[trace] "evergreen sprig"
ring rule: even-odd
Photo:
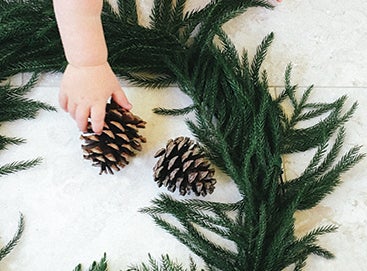
[[[92,264],[89,268],[88,271],[108,271],[108,266],[106,256],[106,252],[99,262],[95,261]],[[81,264],[79,264],[72,270],[75,271],[82,271],[83,269]]]
[[[36,159],[22,161],[18,161],[9,163],[2,165],[0,165],[0,177],[14,173],[20,171],[29,169],[35,166],[40,164],[42,162],[42,158],[34,158]]]
[[[30,90],[33,88],[37,81],[37,75],[33,75],[27,83],[22,86],[14,87],[9,83],[0,85],[0,123],[13,121],[21,119],[31,119],[35,118],[39,111],[42,110],[54,111],[55,108],[45,103],[33,100],[26,97]],[[40,163],[42,159],[40,158],[24,161],[11,162],[0,166],[0,177],[19,171],[28,169]],[[0,151],[7,149],[8,145],[15,144],[20,144],[25,142],[25,140],[20,138],[4,136],[0,135]],[[0,70],[0,78],[1,76],[3,70]]]
[[[22,86],[18,87],[12,87],[10,83],[5,84],[0,86],[0,123],[7,121],[12,121],[20,119],[31,119],[35,118],[37,114],[40,110],[55,111],[55,108],[45,103],[37,101],[30,99],[25,96],[35,85],[37,81],[37,75],[33,75],[27,83]]]
[[[24,217],[21,213],[20,217],[17,231],[14,236],[4,247],[0,248],[0,261],[10,253],[17,244],[19,241],[21,237],[24,230]]]
[[[199,271],[197,268],[196,264],[194,263],[192,259],[190,259],[190,265],[189,269],[184,268],[183,265],[172,260],[169,256],[170,255],[162,255],[160,261],[160,262],[156,260],[149,254],[149,259],[148,263],[142,263],[139,265],[135,265],[130,267],[127,271]]]
[[[345,105],[347,97],[343,96],[331,103],[309,103],[308,99],[313,89],[312,86],[307,88],[299,100],[296,97],[297,86],[290,83],[291,65],[289,65],[286,70],[285,77],[285,88],[279,97],[278,102],[288,100],[293,108],[293,110],[287,115],[284,111],[281,115],[284,138],[282,153],[291,153],[303,151],[316,147],[325,137],[325,140],[329,139],[337,129],[350,119],[357,107],[357,103],[354,103],[345,113],[341,112]],[[317,119],[322,117],[323,119],[310,127],[296,127],[302,125],[302,122],[312,119]]]

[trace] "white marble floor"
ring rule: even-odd
[[[0,127],[0,134],[27,138],[26,144],[9,148],[5,155],[0,155],[0,163],[43,156],[43,163],[35,168],[0,178],[0,246],[6,243],[15,232],[20,211],[25,216],[26,226],[23,238],[13,252],[0,263],[0,271],[52,271],[72,270],[79,262],[87,266],[107,253],[111,271],[124,269],[130,264],[146,260],[148,252],[157,257],[167,253],[186,263],[191,252],[168,234],[154,224],[148,216],[137,212],[140,208],[149,206],[151,200],[164,190],[158,188],[152,180],[153,153],[169,139],[181,135],[190,135],[184,123],[184,118],[161,117],[152,114],[151,109],[158,106],[178,106],[190,104],[190,100],[175,87],[157,91],[133,87],[125,82],[121,83],[134,106],[133,111],[148,122],[146,129],[142,132],[148,139],[143,152],[131,161],[131,165],[118,174],[99,176],[97,170],[81,157],[79,133],[73,121],[63,112],[41,112],[36,120],[8,123]],[[247,48],[251,54],[263,37],[273,30],[276,35],[265,65],[275,92],[283,86],[284,70],[289,61],[293,63],[293,82],[302,87],[315,84],[312,99],[330,101],[345,94],[349,96],[348,104],[359,101],[359,108],[347,126],[346,146],[365,145],[361,150],[367,153],[367,110],[367,2],[363,0],[344,1],[324,0],[285,0],[274,10],[253,9],[225,25],[225,29],[234,41],[238,49]],[[332,224],[339,226],[339,231],[320,238],[320,245],[334,252],[336,257],[333,261],[311,256],[305,270],[362,271],[367,270],[365,259],[367,255],[367,159],[343,176],[343,183],[314,209],[297,214],[297,232],[304,233],[319,225]],[[61,76],[46,74],[29,96],[58,107],[57,92]],[[209,196],[208,200],[231,201],[238,199],[239,195],[231,180],[220,174],[220,181],[214,194]],[[287,177],[297,176],[304,166],[307,156],[287,156],[285,164]],[[151,0],[141,0],[142,18],[146,17]],[[16,85],[27,80],[27,75],[20,75],[12,79]],[[191,6],[199,6],[208,1],[192,0]]]

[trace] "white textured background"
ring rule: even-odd
[[[27,138],[27,144],[11,147],[0,155],[0,164],[17,160],[44,157],[44,162],[35,168],[0,178],[0,246],[4,245],[13,235],[16,229],[20,211],[25,215],[26,227],[23,237],[13,252],[0,263],[0,271],[71,271],[79,262],[87,266],[107,253],[111,271],[124,269],[130,264],[146,260],[148,252],[157,257],[166,253],[186,263],[191,252],[151,221],[149,216],[139,213],[139,209],[150,205],[150,201],[165,190],[157,188],[152,179],[153,153],[169,139],[181,135],[190,135],[182,118],[162,117],[152,114],[151,109],[158,106],[170,107],[187,105],[191,100],[175,88],[156,90],[136,88],[122,81],[123,86],[134,107],[133,112],[147,121],[147,128],[141,132],[149,139],[143,150],[126,169],[114,175],[98,176],[98,170],[82,158],[78,129],[69,116],[63,112],[41,112],[36,120],[10,123],[0,126],[0,134]],[[315,84],[313,99],[331,101],[345,94],[349,95],[349,104],[357,100],[360,105],[354,117],[347,125],[347,146],[366,144],[367,66],[367,2],[363,0],[342,1],[328,0],[285,0],[274,10],[252,9],[224,26],[240,51],[244,47],[252,54],[265,35],[273,31],[276,36],[265,65],[275,92],[282,87],[285,67],[288,63],[293,62],[293,81],[302,87]],[[320,245],[336,253],[336,260],[327,260],[317,257],[310,257],[305,270],[345,270],[362,271],[367,270],[365,259],[367,252],[367,182],[366,159],[342,177],[344,182],[318,206],[311,210],[297,213],[297,232],[303,234],[317,226],[331,223],[339,226],[339,231],[320,238]],[[45,75],[30,96],[58,107],[57,96],[60,75]],[[239,196],[231,180],[219,173],[216,177],[219,181],[215,193],[206,199],[229,202],[237,200]],[[291,178],[302,172],[309,155],[285,156],[286,176]],[[140,0],[142,22],[146,24],[151,0]],[[28,75],[19,75],[12,79],[15,84],[20,84],[27,79]],[[203,6],[207,1],[190,0],[190,8]]]

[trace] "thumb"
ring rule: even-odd
[[[119,90],[112,93],[112,99],[118,104],[125,109],[130,110],[132,109],[132,105],[128,100],[125,94],[122,90]]]

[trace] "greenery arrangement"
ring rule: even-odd
[[[37,77],[34,75],[26,85],[18,87],[12,87],[10,83],[6,83],[0,84],[0,128],[2,123],[5,122],[14,121],[20,119],[30,119],[34,118],[39,110],[55,110],[52,107],[44,103],[32,100],[25,96],[31,89],[35,83]],[[41,158],[36,158],[32,160],[11,162],[0,166],[0,177],[22,170],[25,170],[34,166],[41,162]],[[0,246],[0,261],[7,255],[8,255],[18,242],[22,234],[24,227],[24,218],[21,214],[17,232],[11,240],[2,248]],[[14,145],[25,143],[25,139],[0,135],[0,151],[6,150],[9,145]],[[3,68],[0,68],[0,79],[2,72]]]
[[[163,87],[175,82],[181,90],[192,98],[192,105],[186,108],[174,109],[155,109],[155,113],[176,115],[193,111],[196,119],[187,121],[188,127],[203,146],[213,163],[232,178],[239,190],[242,198],[239,202],[222,203],[203,200],[176,200],[165,194],[154,200],[152,206],[141,210],[153,218],[156,223],[188,247],[206,263],[205,270],[280,270],[290,266],[295,270],[302,270],[309,255],[313,254],[332,259],[333,254],[318,244],[318,237],[337,228],[332,225],[316,228],[304,236],[295,236],[294,212],[314,207],[340,183],[340,176],[363,158],[358,146],[341,155],[345,132],[344,125],[356,110],[356,104],[344,112],[346,96],[330,103],[314,103],[309,101],[312,86],[299,96],[297,86],[291,84],[291,66],[287,67],[285,74],[285,87],[277,97],[271,98],[266,72],[260,69],[274,36],[272,33],[265,37],[251,61],[246,52],[239,54],[222,29],[223,24],[252,7],[272,8],[267,0],[214,0],[201,10],[184,12],[186,0],[155,0],[149,28],[139,25],[135,1],[127,0],[119,3],[120,17],[107,8],[103,15],[104,27],[109,48],[111,65],[115,72],[140,86]],[[0,78],[4,79],[21,72],[62,71],[66,64],[56,26],[50,1],[0,0]],[[299,177],[289,180],[283,178],[282,155],[314,150],[314,155],[308,165]],[[150,257],[149,263],[134,266],[129,270],[187,270],[167,256],[163,256],[159,263]],[[11,110],[24,111],[16,97],[32,87],[35,77],[30,83],[19,89],[5,86],[11,93],[12,106],[5,106]],[[98,262],[94,262],[89,270],[94,271],[108,270],[106,255]],[[306,126],[301,123],[307,120],[318,120],[314,125]],[[176,219],[176,225],[164,218],[168,215]],[[47,105],[36,103],[38,108],[51,110]],[[284,103],[291,105],[291,111],[284,109]],[[189,270],[194,271],[198,268],[192,263]],[[82,271],[82,266],[78,265],[73,271]],[[11,144],[20,141],[12,139]]]

